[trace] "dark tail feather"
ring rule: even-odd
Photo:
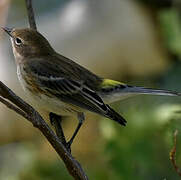
[[[173,96],[181,96],[181,93],[174,91],[159,89],[149,88],[134,86],[129,86],[131,87],[127,87],[127,89],[125,89],[128,93],[143,94],[147,94],[158,95]]]
[[[108,109],[109,109],[106,115],[106,117],[107,117],[115,121],[124,126],[126,126],[126,122],[128,122],[119,114],[110,107],[107,105]]]

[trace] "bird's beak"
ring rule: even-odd
[[[12,33],[13,28],[3,27],[1,27],[6,33],[12,37],[11,31]]]

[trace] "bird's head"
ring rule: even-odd
[[[21,59],[31,58],[45,56],[50,54],[54,52],[53,48],[51,46],[47,40],[41,34],[35,30],[28,28],[22,29],[18,29],[2,28],[9,36],[10,34],[13,50],[13,52],[16,59],[18,61]]]

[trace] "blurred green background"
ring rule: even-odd
[[[180,79],[181,75],[181,1],[171,0],[88,0],[41,0],[37,1],[33,0],[38,29],[50,42],[57,51],[86,67],[99,75],[128,83],[132,85],[136,85],[181,91]],[[79,160],[86,171],[90,179],[99,180],[165,180],[175,180],[180,179],[169,159],[169,153],[173,145],[173,133],[175,129],[179,130],[177,145],[177,163],[181,166],[181,99],[176,97],[137,96],[111,105],[128,120],[127,127],[121,127],[108,119],[103,118],[94,114],[88,113],[86,121],[72,147],[73,155]],[[0,180],[67,180],[71,179],[62,162],[43,136],[29,123],[0,104]],[[20,96],[27,100],[20,86],[16,76],[16,69],[9,38],[1,32],[0,49],[0,79]],[[26,27],[28,23],[24,0],[1,0],[0,5],[0,20],[1,26],[16,27]],[[65,133],[69,138],[78,120],[68,119],[64,123]]]

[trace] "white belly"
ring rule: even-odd
[[[63,102],[58,99],[49,97],[43,94],[44,95],[40,95],[36,96],[33,94],[28,90],[26,90],[28,96],[32,103],[32,107],[33,105],[37,110],[49,112],[53,112],[59,115],[66,116],[78,115],[76,114],[82,110],[78,108]]]

